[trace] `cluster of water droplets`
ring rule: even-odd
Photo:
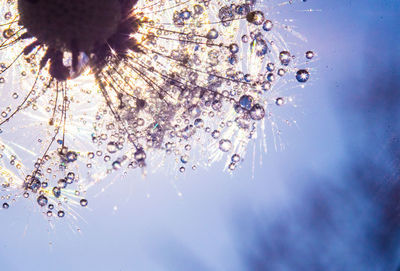
[[[85,196],[87,189],[110,174],[134,168],[159,169],[178,172],[210,166],[215,162],[224,161],[224,168],[231,172],[238,166],[248,151],[249,145],[261,132],[262,137],[271,137],[265,127],[275,119],[280,107],[290,103],[294,94],[283,91],[286,85],[306,83],[310,78],[310,64],[315,54],[306,50],[301,52],[289,46],[283,37],[291,30],[276,20],[278,5],[266,6],[253,0],[222,1],[204,0],[172,1],[139,0],[132,13],[142,22],[137,32],[131,34],[138,42],[140,51],[129,51],[124,59],[110,58],[106,66],[94,74],[89,71],[82,73],[78,78],[56,83],[45,70],[39,72],[39,65],[43,52],[39,50],[13,62],[17,54],[24,50],[26,42],[12,40],[18,31],[16,1],[2,0],[1,41],[0,78],[1,98],[1,120],[7,119],[28,94],[27,101],[21,111],[0,127],[0,181],[3,193],[3,208],[8,208],[10,203],[20,197],[33,198],[46,215],[62,217],[67,213],[75,214],[75,206],[87,206],[88,202]]]
[[[250,141],[256,137],[257,131],[274,113],[274,107],[283,105],[290,102],[290,97],[286,99],[280,91],[274,89],[276,84],[285,84],[292,81],[303,83],[308,81],[310,74],[308,67],[296,68],[299,63],[311,60],[315,54],[311,51],[303,52],[301,56],[293,56],[280,34],[281,29],[274,33],[274,24],[254,1],[217,1],[194,1],[193,6],[188,3],[166,10],[158,17],[156,12],[135,36],[137,40],[143,40],[144,55],[140,53],[132,53],[129,61],[104,70],[100,78],[107,93],[112,93],[109,98],[111,103],[116,105],[114,115],[105,107],[98,113],[98,130],[102,133],[95,136],[96,140],[107,146],[118,142],[120,150],[116,150],[117,158],[109,160],[111,164],[117,162],[119,167],[125,163],[130,167],[141,167],[147,164],[173,168],[183,173],[187,168],[196,169],[200,166],[209,166],[214,162],[225,159],[227,169],[234,170],[246,153]],[[146,154],[147,160],[136,159],[137,153]],[[114,122],[115,113],[121,118],[119,125]],[[134,78],[135,85],[130,85],[125,78]],[[132,141],[136,147],[131,148]]]

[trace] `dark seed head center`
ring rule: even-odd
[[[20,17],[20,21],[30,34],[36,38],[40,43],[61,51],[70,51],[77,50],[88,53],[98,44],[104,44],[116,31],[121,20],[121,8],[119,0],[18,0],[18,6]]]

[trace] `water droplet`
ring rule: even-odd
[[[266,20],[263,25],[263,29],[266,31],[271,31],[273,27],[273,25],[272,21],[268,20]]]
[[[214,130],[211,135],[214,139],[215,139],[219,138],[220,134],[220,131],[216,130]]]
[[[67,175],[67,181],[69,184],[73,182],[75,179],[75,173],[73,172],[69,172]]]
[[[266,79],[270,82],[276,81],[275,80],[275,75],[273,73],[269,73],[266,75]]]
[[[9,28],[7,30],[6,28],[3,32],[3,36],[6,40],[7,39],[11,38],[14,34],[14,30]]]
[[[203,6],[199,5],[194,5],[194,10],[195,14],[199,15],[203,13],[204,11],[204,10]]]
[[[146,154],[144,150],[143,149],[139,149],[135,152],[134,157],[137,162],[144,162],[144,161],[146,158]]]
[[[265,110],[260,104],[256,104],[251,108],[250,113],[250,117],[254,120],[260,120],[264,118],[265,114]]]
[[[113,162],[112,165],[112,166],[114,170],[118,170],[121,169],[122,166],[121,165],[120,161],[117,160]]]
[[[67,186],[67,181],[64,179],[59,179],[58,183],[58,187],[61,188],[66,188]]]
[[[86,207],[88,204],[88,200],[86,199],[82,199],[80,200],[80,204],[82,207]]]
[[[205,127],[204,126],[204,121],[201,119],[197,119],[194,121],[194,125],[199,128]]]
[[[267,70],[270,72],[274,71],[275,67],[275,64],[273,63],[268,63],[267,66]]]
[[[239,49],[239,46],[235,43],[229,45],[229,49],[232,54],[234,54],[238,53]]]
[[[233,156],[232,154],[231,161],[235,163],[240,161],[240,156],[238,154],[234,154]]]
[[[279,58],[281,62],[282,65],[287,66],[288,66],[291,60],[291,56],[290,52],[286,51],[281,51],[283,52],[280,52]]]
[[[186,20],[190,18],[191,17],[191,13],[187,10],[182,11],[179,15],[182,19]]]
[[[260,39],[254,39],[252,43],[252,45],[255,51],[257,56],[261,57],[267,54],[268,52],[268,48],[267,44],[264,40]]]
[[[284,103],[284,99],[282,97],[278,97],[280,98],[277,98],[275,102],[277,104],[275,105],[282,106]]]
[[[219,149],[224,152],[228,152],[232,148],[232,144],[230,140],[226,139],[221,139],[219,142]]]
[[[307,70],[301,69],[303,70],[298,70],[296,74],[296,78],[298,82],[303,83],[307,82],[310,76],[309,72]]]
[[[117,147],[115,142],[109,142],[107,145],[107,151],[112,154],[113,152],[114,154],[117,150]]]
[[[306,55],[306,58],[310,60],[311,59],[313,58],[315,54],[314,53],[313,51],[307,51],[305,55]]]
[[[10,12],[6,12],[4,16],[5,20],[10,20],[12,16],[12,13]]]
[[[57,217],[63,218],[65,216],[65,212],[61,210],[59,211],[58,211],[57,215],[59,216]]]
[[[257,25],[261,25],[264,21],[264,16],[263,12],[259,11],[253,11],[249,13],[248,13],[246,17],[247,21],[253,24]]]
[[[68,151],[66,155],[67,161],[68,162],[73,162],[77,160],[77,156],[78,156],[76,152],[70,151]]]
[[[52,191],[53,191],[54,196],[57,198],[59,198],[61,194],[61,189],[58,187],[54,187]]]
[[[271,89],[271,83],[267,81],[266,81],[262,83],[262,87],[263,91],[267,91]]]
[[[279,69],[277,73],[279,76],[284,76],[286,72],[284,69]]]
[[[254,99],[251,96],[247,95],[243,95],[239,100],[239,104],[241,108],[248,110],[250,110],[252,108]]]
[[[217,39],[219,35],[217,30],[213,28],[214,29],[212,29],[207,33],[206,37],[209,39]]]
[[[40,204],[38,205],[42,207],[47,205],[48,201],[47,197],[43,196],[45,195],[40,195],[37,199],[37,203]]]
[[[182,155],[180,159],[182,163],[186,164],[188,162],[189,158],[187,155],[183,155],[183,157]]]

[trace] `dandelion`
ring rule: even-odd
[[[152,168],[174,168],[179,172],[185,172],[186,167],[208,166],[225,158],[225,168],[231,171],[235,169],[245,155],[249,144],[257,135],[258,130],[265,135],[265,122],[273,118],[276,105],[286,104],[282,91],[282,85],[292,81],[304,83],[310,78],[309,68],[297,60],[279,32],[292,30],[273,20],[275,5],[266,6],[251,0],[223,1],[113,0],[17,0],[0,0],[3,17],[1,24],[2,38],[0,42],[1,66],[0,79],[3,110],[0,121],[3,151],[0,161],[5,201],[29,194],[48,217],[56,214],[61,217],[72,210],[70,206],[87,206],[88,200],[82,196],[90,186],[114,171],[145,166]],[[313,51],[307,51],[307,64],[314,55]]]

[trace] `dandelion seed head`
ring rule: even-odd
[[[99,1],[1,0],[4,19],[1,26],[0,51],[2,58],[0,65],[0,88],[12,87],[13,91],[2,91],[0,105],[0,128],[6,132],[0,134],[0,173],[5,202],[22,197],[31,199],[44,214],[55,219],[70,215],[77,216],[75,209],[87,206],[86,190],[109,175],[137,168],[166,171],[181,174],[222,161],[224,169],[232,172],[237,169],[249,150],[249,145],[258,138],[275,138],[280,132],[278,126],[279,110],[293,101],[293,85],[309,81],[312,71],[309,66],[314,56],[309,50],[298,51],[284,38],[288,32],[297,37],[290,27],[279,22],[274,11],[279,5],[266,5],[252,1],[169,1],[121,0]]]

